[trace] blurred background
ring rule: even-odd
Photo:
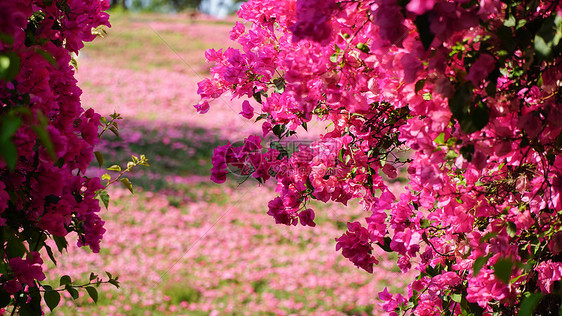
[[[121,288],[102,287],[97,305],[84,292],[76,302],[67,298],[51,315],[381,315],[378,293],[386,287],[395,292],[402,292],[406,278],[385,253],[376,253],[381,262],[372,275],[358,269],[335,249],[335,239],[345,232],[347,221],[361,220],[366,215],[359,205],[314,204],[317,228],[279,226],[267,213],[267,202],[275,196],[274,184],[264,185],[232,177],[224,184],[216,185],[209,180],[213,150],[216,146],[239,141],[251,134],[261,134],[261,127],[240,116],[241,102],[228,97],[215,101],[206,115],[198,115],[193,107],[198,101],[197,82],[209,75],[210,65],[204,61],[204,51],[209,48],[219,49],[237,45],[229,41],[229,31],[237,19],[232,13],[240,3],[223,1],[220,7],[229,5],[227,15],[216,8],[221,1],[143,0],[116,0],[110,13],[112,26],[104,37],[86,45],[77,58],[77,78],[83,91],[82,100],[84,108],[93,108],[105,117],[117,111],[124,118],[118,121],[121,136],[105,133],[97,150],[104,154],[104,165],[100,168],[94,163],[88,172],[93,176],[100,176],[113,164],[123,165],[134,155],[146,154],[151,166],[134,169],[130,175],[135,191],[134,196],[124,187],[113,185],[109,190],[111,200],[108,209],[101,212],[107,230],[98,255],[71,245],[67,254],[46,272],[50,281],[67,273],[74,279],[87,281],[90,271],[104,276],[105,270],[119,277]],[[316,138],[324,129],[309,123],[310,134],[301,136],[303,140]]]
[[[233,13],[240,8],[241,4],[248,0],[111,0],[111,7],[114,9],[118,8],[124,10],[151,12],[176,13],[189,10],[195,10],[202,13],[211,15],[218,18],[224,18],[228,15]]]

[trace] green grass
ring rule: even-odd
[[[171,19],[169,15],[157,14],[118,12],[112,12],[110,18],[111,28],[104,28],[107,34],[102,38],[86,44],[82,53],[113,65],[139,71],[144,71],[157,68],[166,68],[170,69],[185,62],[199,70],[207,68],[201,54],[207,49],[221,47],[224,43],[210,41],[203,36],[194,36],[174,30],[163,30],[152,27],[151,23],[163,22],[181,27],[204,24],[211,32],[214,26],[222,28],[233,23],[221,21],[215,22],[202,22],[191,19],[184,15],[180,15],[175,19]]]

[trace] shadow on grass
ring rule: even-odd
[[[213,131],[198,127],[193,127],[180,124],[172,124],[155,121],[141,121],[128,118],[120,124],[120,137],[107,130],[96,150],[103,154],[104,160],[103,169],[113,165],[119,165],[125,170],[127,161],[131,160],[132,154],[138,157],[143,153],[148,159],[149,167],[138,166],[124,176],[130,178],[134,185],[141,188],[145,191],[160,192],[184,191],[184,187],[195,183],[199,184],[210,183],[211,159],[214,149],[221,144],[225,144],[227,140],[220,140]],[[112,177],[116,177],[117,172],[108,172]],[[95,160],[92,165],[97,167]]]

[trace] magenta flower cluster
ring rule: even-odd
[[[275,177],[279,196],[269,203],[269,213],[277,223],[311,225],[313,211],[306,204],[312,199],[346,204],[350,199],[359,198],[366,212],[366,227],[359,222],[349,223],[347,232],[337,240],[337,248],[357,266],[371,273],[377,260],[372,251],[376,247],[398,254],[397,265],[404,272],[415,268],[419,277],[409,285],[407,297],[381,292],[388,314],[409,312],[418,315],[516,313],[520,306],[534,304],[537,310],[558,312],[562,274],[560,240],[562,225],[562,144],[561,45],[562,7],[557,1],[508,1],[414,1],[379,0],[371,1],[255,0],[245,3],[238,14],[249,24],[238,23],[230,35],[242,48],[207,51],[207,59],[214,64],[210,77],[199,84],[200,103],[195,108],[206,113],[213,100],[227,93],[235,98],[249,99],[262,127],[264,139],[291,139],[319,121],[328,127],[323,135],[306,148],[288,153],[275,140],[269,145],[280,153],[276,160],[259,159],[259,164],[248,163],[241,169],[261,182]],[[228,167],[239,168],[238,162],[255,160],[254,154],[227,146],[215,152],[213,180],[224,183]],[[388,185],[397,178],[407,183],[401,192],[391,192]],[[250,117],[247,104],[242,116]]]
[[[3,268],[0,283],[4,290],[18,298],[20,294],[26,295],[45,278],[42,269],[43,261],[37,251],[43,248],[48,237],[54,237],[62,250],[66,244],[65,236],[75,231],[78,246],[89,246],[93,252],[99,252],[99,244],[104,232],[103,222],[97,214],[100,209],[99,202],[95,197],[98,190],[103,189],[99,178],[84,177],[84,172],[94,158],[93,147],[98,141],[98,129],[101,117],[91,109],[85,111],[80,102],[81,89],[77,87],[72,54],[76,54],[84,46],[83,42],[92,40],[96,37],[95,30],[100,26],[109,26],[108,13],[102,12],[110,7],[107,1],[44,1],[24,0],[20,1],[0,0],[0,57],[4,63],[0,80],[0,114],[2,121],[2,158],[0,162],[0,227],[2,231],[1,259]]]

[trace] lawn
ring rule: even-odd
[[[116,111],[124,117],[119,123],[121,137],[106,133],[97,149],[105,155],[102,169],[93,164],[88,173],[99,177],[109,165],[125,163],[132,155],[146,154],[151,166],[136,169],[129,175],[136,189],[133,196],[124,187],[114,186],[109,189],[111,201],[108,209],[101,213],[107,230],[98,255],[72,245],[56,267],[47,270],[48,280],[67,273],[74,279],[86,280],[91,271],[103,275],[105,270],[120,277],[121,288],[101,287],[98,304],[94,304],[84,291],[76,302],[68,298],[55,310],[54,315],[351,315],[382,314],[377,295],[386,286],[399,293],[408,280],[382,252],[377,254],[381,262],[372,275],[358,269],[335,250],[335,239],[343,233],[347,221],[362,218],[365,214],[357,204],[344,208],[340,205],[315,204],[317,228],[278,226],[267,213],[267,202],[276,195],[272,185],[260,186],[249,181],[242,184],[234,177],[221,186],[209,181],[212,151],[218,145],[240,141],[245,134],[260,133],[261,128],[240,117],[241,101],[217,100],[206,115],[198,115],[192,105],[198,101],[197,82],[207,75],[209,67],[204,60],[204,50],[210,48],[225,48],[234,19],[221,21],[187,15],[115,14],[111,17],[112,28],[107,30],[107,35],[86,46],[77,59],[79,81],[84,93],[82,97],[84,108],[92,107],[105,116]],[[309,136],[312,140],[322,129],[317,125]]]

